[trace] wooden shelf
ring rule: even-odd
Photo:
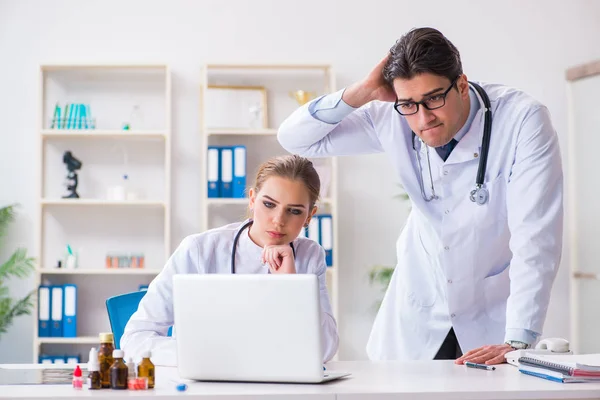
[[[231,135],[246,136],[277,136],[277,129],[207,129],[207,135],[210,136],[226,135],[233,136]]]
[[[73,269],[61,268],[38,268],[37,272],[44,275],[156,275],[161,272],[161,269],[153,268],[77,268]]]
[[[164,131],[154,131],[116,130],[88,130],[78,129],[74,130],[64,129],[45,129],[41,131],[42,139],[61,138],[108,138],[115,139],[113,138],[134,139],[165,139],[167,135]]]
[[[134,206],[153,207],[159,207],[161,208],[166,207],[166,203],[161,201],[146,200],[124,201],[117,201],[98,199],[42,199],[41,202],[42,206],[123,206],[130,207]]]
[[[38,344],[99,344],[99,336],[82,336],[80,337],[42,337],[37,339]]]

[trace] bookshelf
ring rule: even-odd
[[[287,154],[277,141],[277,127],[300,105],[291,95],[292,91],[303,90],[309,92],[315,97],[335,91],[335,79],[330,65],[273,64],[206,64],[201,71],[200,116],[203,160],[208,160],[208,146],[227,146],[244,145],[246,149],[246,189],[252,185],[258,166],[272,156]],[[312,160],[319,169],[326,168],[329,176],[328,189],[317,205],[319,209],[318,214],[331,214],[333,223],[333,266],[327,268],[327,283],[333,312],[339,324],[339,299],[338,279],[339,271],[337,175],[338,170],[336,158]],[[201,226],[202,231],[245,219],[248,202],[247,198],[208,198],[207,161],[204,161],[200,184],[202,192],[201,213]],[[256,99],[266,100],[259,107],[262,113],[258,118],[242,118],[236,114],[253,111],[254,105],[249,110],[244,96],[252,94],[244,93],[243,88],[261,89],[261,95],[257,94]],[[220,102],[216,101],[210,90],[214,88],[230,87],[234,90],[240,90],[240,95]],[[240,121],[246,122],[248,126],[241,126]],[[242,103],[241,107],[237,107],[237,102]]]
[[[33,362],[37,363],[40,355],[79,355],[82,362],[87,362],[89,347],[98,345],[98,333],[111,331],[104,303],[108,297],[137,290],[140,285],[146,285],[159,273],[170,254],[171,230],[171,75],[168,65],[41,65],[39,72],[39,93],[38,150],[39,168],[36,225],[36,257],[35,284],[77,284],[77,337],[38,337],[38,304],[34,309]],[[63,158],[66,150],[83,163],[78,171],[77,192],[81,198],[65,198],[67,168]],[[106,255],[142,254],[144,258],[144,268],[105,268]],[[54,117],[57,103],[63,110],[66,103],[79,112],[79,120],[75,114],[70,128],[65,121],[70,116],[61,114],[61,123]],[[76,269],[63,267],[67,244],[74,250],[78,260]],[[56,268],[60,259],[63,268]]]

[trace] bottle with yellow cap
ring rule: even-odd
[[[98,359],[100,367],[101,382],[103,388],[111,388],[110,373],[110,368],[114,361],[113,354],[114,349],[113,340],[113,333],[102,333],[99,335],[100,339],[100,347],[98,353]]]

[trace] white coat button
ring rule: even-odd
[[[448,284],[452,284],[452,280],[448,279],[450,280],[447,280]]]
[[[445,250],[449,250],[449,246],[445,246],[444,248]]]
[[[449,171],[448,173],[448,170],[444,170],[443,173],[444,175],[448,175]]]
[[[478,153],[474,153],[474,158],[477,158],[479,156]]]
[[[449,214],[451,212],[449,210],[445,210],[445,214]]]
[[[453,313],[452,315],[451,313],[451,318],[455,318],[456,315]]]

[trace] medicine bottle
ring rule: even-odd
[[[155,380],[155,368],[154,364],[150,360],[151,355],[150,351],[146,351],[142,353],[142,361],[138,365],[138,378],[144,377],[148,379],[148,388],[154,388]]]
[[[98,360],[100,367],[101,382],[103,388],[110,388],[110,375],[109,370],[114,361],[113,356],[114,347],[113,344],[113,333],[100,333],[100,348],[98,352]]]
[[[113,355],[114,361],[110,368],[110,387],[113,389],[127,389],[128,368],[123,359],[124,357],[124,350],[114,350]]]

